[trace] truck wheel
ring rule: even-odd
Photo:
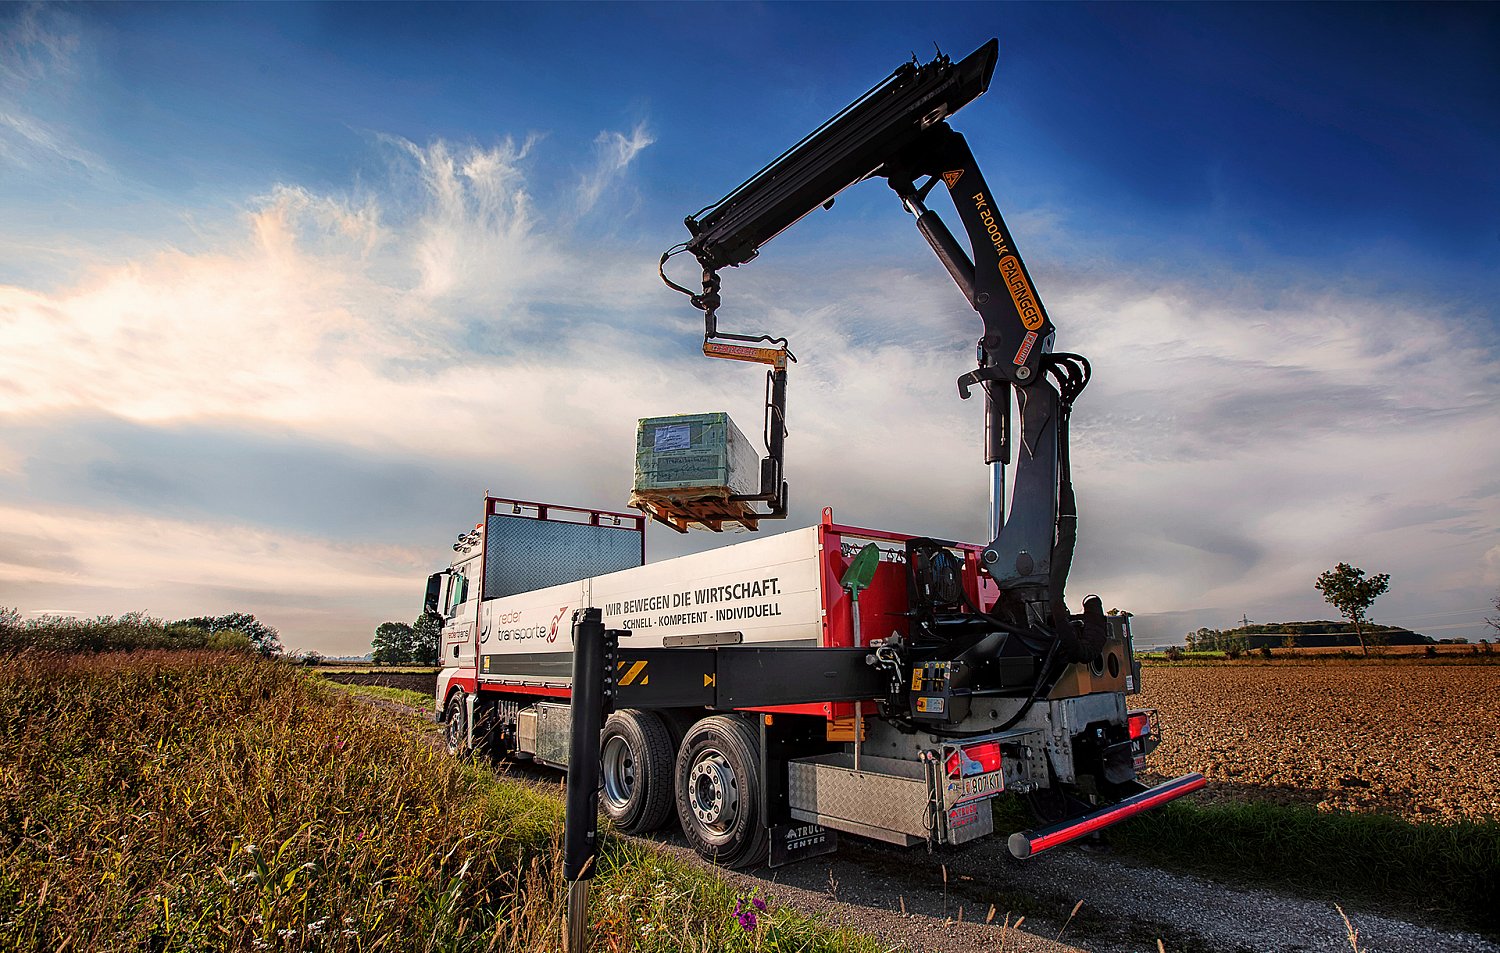
[[[769,850],[769,838],[760,816],[760,776],[758,739],[748,724],[737,716],[709,716],[691,726],[677,755],[675,777],[677,811],[686,839],[702,857],[731,868],[747,868],[760,862]]]
[[[623,830],[634,833],[653,831],[664,825],[672,813],[673,750],[670,736],[660,717],[652,712],[625,710],[609,715],[601,736],[601,804],[606,815]]]
[[[466,753],[468,733],[467,729],[466,708],[463,691],[456,691],[450,696],[446,708],[444,738],[447,749],[451,755],[460,756]]]

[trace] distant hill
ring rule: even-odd
[[[1255,623],[1226,630],[1201,629],[1188,635],[1189,648],[1224,649],[1232,646],[1244,649],[1273,648],[1285,646],[1289,637],[1294,639],[1297,647],[1317,648],[1324,647],[1359,647],[1358,637],[1346,621],[1315,620],[1302,622]],[[1367,623],[1364,627],[1366,641],[1373,645],[1434,645],[1434,639],[1402,627]]]

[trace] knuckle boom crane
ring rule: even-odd
[[[1067,423],[1073,402],[1089,381],[1090,365],[1081,355],[1053,352],[1055,330],[966,139],[946,120],[987,90],[997,61],[998,41],[992,40],[957,64],[940,55],[928,64],[906,64],[719,201],[685,220],[691,239],[662,255],[662,265],[679,250],[690,252],[703,267],[702,293],[694,295],[664,277],[705,313],[705,355],[766,362],[786,353],[786,339],[719,332],[716,313],[721,303],[719,270],[754,260],[763,245],[814,209],[831,207],[837,193],[868,178],[884,178],[982,322],[977,368],[958,380],[960,396],[967,400],[976,385],[984,392],[984,460],[990,470],[989,542],[982,554],[983,567],[1002,591],[1001,605],[994,611],[1020,639],[1049,628],[1066,661],[1081,661],[1099,652],[1108,634],[1100,601],[1086,599],[1081,619],[1071,620],[1062,597],[1076,538],[1076,512],[1068,458]],[[785,516],[782,457],[786,367],[783,358],[773,372],[773,399],[768,409],[769,459],[763,463],[762,491],[773,501],[773,516]],[[924,203],[940,181],[948,191],[970,242],[967,253],[940,217]],[[1018,409],[1020,437],[1012,504],[1006,517],[1006,471],[1012,455],[1011,398]],[[723,340],[777,344],[775,349],[723,345]]]
[[[768,241],[857,182],[883,177],[981,320],[976,367],[956,382],[961,399],[981,392],[990,501],[984,544],[967,543],[836,524],[828,508],[817,525],[648,565],[642,515],[486,497],[482,522],[459,537],[451,567],[429,578],[426,608],[446,617],[435,709],[453,751],[480,749],[560,767],[580,756],[579,791],[599,790],[603,809],[625,831],[652,831],[676,816],[689,843],[705,856],[732,867],[782,863],[832,850],[839,831],[905,845],[962,843],[994,832],[988,800],[1003,792],[1027,795],[1043,826],[1011,835],[1010,850],[1026,858],[1203,787],[1200,773],[1146,788],[1135,777],[1162,736],[1153,712],[1128,709],[1126,696],[1140,690],[1127,613],[1106,613],[1092,594],[1074,615],[1063,598],[1077,534],[1068,447],[1068,417],[1091,372],[1083,356],[1053,350],[1055,330],[974,156],[948,119],[988,89],[999,47],[993,39],[964,60],[906,64],[722,199],[685,220],[691,238],[661,256],[660,277],[705,313],[704,355],[767,365],[766,446],[757,491],[717,498],[734,510],[688,510],[703,499],[660,497],[631,504],[674,528],[787,517],[784,451],[788,340],[720,330],[721,270],[752,261]],[[728,415],[688,415],[648,451],[660,458],[696,453],[687,422]],[[702,265],[701,289],[693,292],[666,277],[667,261],[685,250]],[[948,191],[969,242],[966,249],[926,202],[939,183]],[[568,821],[570,831],[595,816],[586,803]],[[583,742],[602,725],[597,749]]]

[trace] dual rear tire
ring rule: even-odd
[[[601,737],[600,803],[603,810],[613,823],[627,832],[642,833],[656,830],[665,825],[672,813],[672,739],[660,716],[653,712],[623,710],[611,714],[606,721]]]
[[[690,845],[703,857],[729,868],[746,868],[762,862],[769,850],[769,836],[761,817],[761,778],[759,739],[745,719],[730,715],[716,715],[696,722],[685,734],[675,762],[675,790],[677,813],[684,834]]]
[[[610,715],[601,736],[601,807],[618,827],[633,834],[653,831],[667,824],[674,806],[686,840],[701,856],[730,868],[750,867],[762,861],[769,851],[769,837],[761,818],[761,789],[759,739],[745,718],[720,714],[693,723],[684,734],[673,758],[673,738],[661,716],[653,712],[626,710]]]

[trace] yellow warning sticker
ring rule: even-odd
[[[642,677],[645,671],[647,663],[644,659],[631,664],[629,669],[624,672],[619,681],[620,686],[627,686],[633,684],[639,677],[641,685],[647,684],[646,678]],[[624,668],[626,662],[620,662],[619,667]]]

